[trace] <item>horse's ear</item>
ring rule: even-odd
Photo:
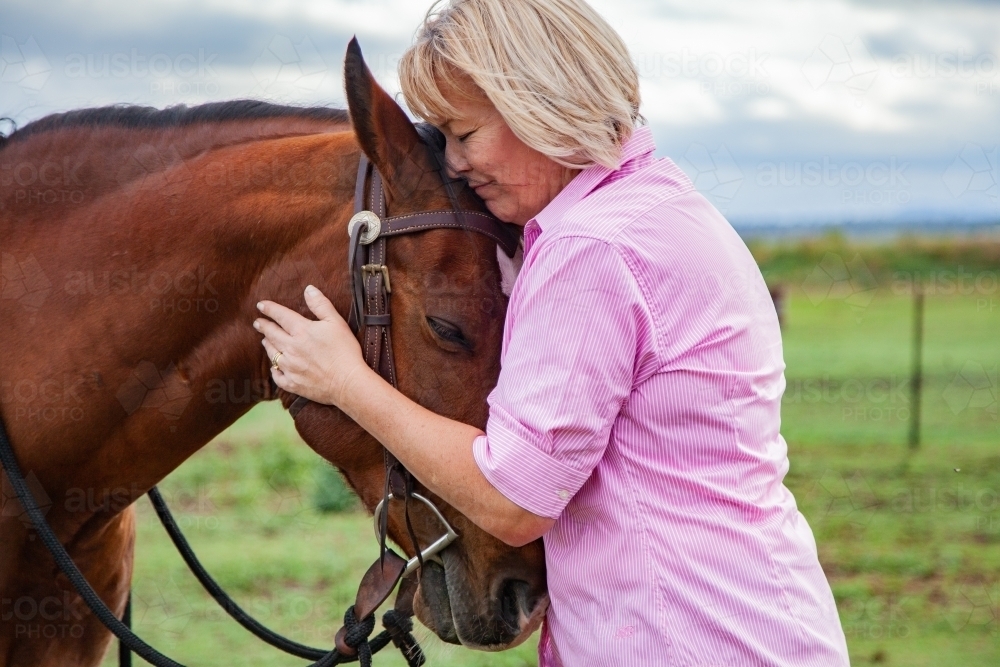
[[[395,101],[378,85],[365,62],[359,45],[355,36],[349,43],[346,54],[344,75],[349,113],[356,136],[363,151],[383,176],[386,187],[397,195],[401,192],[411,191],[422,178],[426,171],[418,157],[424,153],[420,138],[413,124]]]

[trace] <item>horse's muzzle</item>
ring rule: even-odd
[[[460,573],[437,562],[426,562],[420,573],[420,586],[414,604],[415,615],[443,641],[479,650],[494,651],[507,649],[520,644],[539,627],[549,604],[547,594],[536,592],[528,582],[510,578],[498,578],[489,592],[487,600],[474,600],[472,592],[464,589]]]

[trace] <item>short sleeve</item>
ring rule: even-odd
[[[485,434],[473,443],[474,456],[484,475],[504,496],[531,513],[555,519],[588,478],[606,451],[613,425],[632,388],[638,351],[649,314],[637,282],[618,250],[603,240],[566,236],[546,243],[527,259],[511,296],[507,321],[507,338],[498,385],[489,397],[490,412]]]

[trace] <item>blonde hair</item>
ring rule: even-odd
[[[583,0],[438,0],[429,10],[413,44],[399,61],[401,90],[412,112],[438,126],[457,116],[457,111],[440,91],[442,86],[453,91],[468,89],[467,77],[484,93],[520,141],[566,167],[583,168],[597,163],[614,169],[620,165],[621,147],[642,117],[638,113],[640,101],[638,74],[622,39],[600,15]]]

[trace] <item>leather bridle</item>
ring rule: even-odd
[[[520,232],[516,226],[503,223],[488,213],[460,209],[455,189],[444,168],[442,135],[429,124],[417,124],[417,128],[444,183],[452,209],[387,216],[385,190],[381,174],[363,152],[360,158],[354,195],[354,214],[348,224],[349,244],[348,257],[352,303],[348,323],[359,337],[366,363],[395,388],[397,383],[391,336],[390,296],[392,289],[387,260],[387,244],[390,237],[436,229],[458,229],[476,232],[492,239],[510,258],[516,253]],[[432,502],[413,490],[414,478],[386,448],[384,496],[375,509],[375,531],[380,544],[380,557],[362,578],[354,609],[357,618],[362,619],[373,613],[388,597],[398,583],[457,539],[458,535]],[[389,502],[393,499],[403,499],[407,530],[416,556],[407,561],[386,547]],[[410,521],[409,508],[410,498],[428,506],[444,528],[443,534],[428,547],[421,549]],[[412,598],[416,588],[414,579],[401,585],[396,607],[412,612]],[[288,407],[293,420],[310,401],[300,395]],[[344,642],[346,628],[337,632],[336,647],[343,654],[350,655],[353,649]]]
[[[409,667],[419,667],[426,659],[412,635],[413,600],[417,581],[411,573],[459,537],[432,501],[413,491],[413,478],[391,453],[385,449],[386,480],[382,499],[375,510],[376,531],[381,547],[380,557],[366,572],[359,587],[355,604],[345,612],[345,624],[336,635],[336,648],[331,651],[306,646],[270,630],[248,614],[222,590],[197,559],[155,486],[148,494],[166,530],[195,575],[226,612],[252,634],[286,653],[315,661],[309,667],[327,667],[358,659],[363,667],[370,667],[372,654],[391,642],[400,649]],[[349,224],[349,264],[353,302],[349,323],[362,340],[366,362],[393,386],[397,386],[390,335],[389,297],[391,289],[385,251],[388,237],[440,228],[460,229],[482,233],[495,241],[511,257],[518,246],[519,232],[486,213],[460,210],[454,188],[443,167],[443,136],[433,127],[422,123],[416,126],[442,179],[453,209],[387,217],[386,200],[381,176],[362,154],[355,193],[355,213]],[[120,620],[92,588],[46,520],[24,478],[5,429],[0,418],[0,463],[26,514],[57,565],[99,621],[119,639],[120,665],[130,667],[132,651],[157,667],[183,667],[142,640],[130,630],[131,598]],[[417,555],[408,561],[385,547],[389,500],[403,499],[407,529]],[[410,498],[426,504],[445,529],[441,536],[421,551],[411,524],[408,511]],[[399,582],[400,586],[393,609],[384,615],[385,631],[369,641],[374,625],[374,613]],[[288,408],[294,418],[309,401],[298,396]]]

